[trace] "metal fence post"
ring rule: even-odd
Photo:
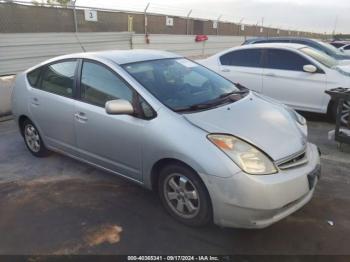
[[[245,17],[241,18],[238,24],[237,36],[238,35],[239,37],[241,30],[242,32],[242,25],[244,18]]]
[[[189,16],[190,16],[192,12],[192,8],[188,13],[187,15],[186,22],[186,35],[190,34],[189,33]]]
[[[148,27],[147,14],[147,10],[149,7],[150,3],[149,2],[146,6],[146,8],[144,10],[144,34],[147,35],[148,33]]]
[[[216,32],[217,36],[219,33],[219,26],[220,20],[222,16],[221,14],[217,19],[217,25]]]
[[[78,30],[77,18],[76,13],[76,0],[72,0],[71,2],[73,6],[73,13],[74,19],[75,31],[77,34]]]

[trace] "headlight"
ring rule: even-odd
[[[246,142],[233,136],[216,134],[208,135],[208,139],[213,143],[226,154],[245,172],[249,174],[256,175],[265,175],[272,174],[277,172],[276,168],[272,161],[262,152],[258,149]]]
[[[295,120],[296,121],[300,124],[300,125],[305,126],[306,124],[307,123],[305,118],[298,113],[293,109],[289,107],[286,107],[288,111]]]

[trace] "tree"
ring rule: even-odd
[[[71,3],[71,0],[46,0],[47,4],[53,5],[58,4],[64,6],[66,6]]]

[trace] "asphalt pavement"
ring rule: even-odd
[[[340,254],[350,254],[350,150],[348,146],[343,146],[343,152],[339,151],[335,142],[327,140],[327,133],[334,126],[320,118],[311,117],[309,124],[310,140],[321,148],[323,173],[313,199],[305,207],[283,220],[265,229],[251,230],[222,228],[212,225],[201,228],[193,228],[182,225],[171,218],[162,207],[156,194],[128,181],[62,155],[55,153],[44,159],[35,158],[28,152],[14,122],[10,121],[0,122],[0,254],[181,254]]]

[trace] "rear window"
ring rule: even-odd
[[[32,87],[38,87],[40,72],[41,72],[41,68],[38,68],[28,73],[27,76],[28,81]]]
[[[234,66],[249,67],[253,67],[257,68],[261,67],[261,53],[262,53],[260,49],[247,49],[243,50],[233,51],[224,55],[220,57],[220,61],[222,65]]]

